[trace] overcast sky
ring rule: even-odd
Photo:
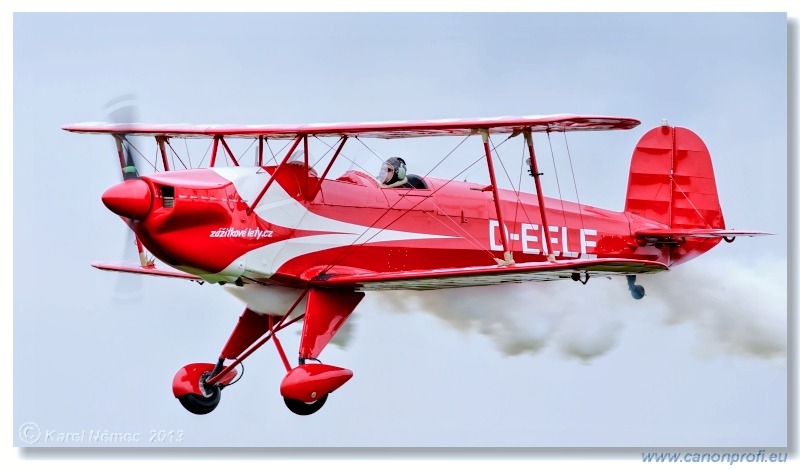
[[[14,346],[13,445],[26,446],[18,429],[33,422],[44,434],[33,446],[76,446],[46,440],[46,434],[98,431],[141,433],[140,446],[472,448],[526,448],[529,456],[541,448],[571,448],[780,447],[787,445],[787,19],[781,14],[16,14],[13,19]],[[661,275],[640,279],[649,296],[635,303],[622,280],[517,285],[499,290],[455,290],[437,294],[368,295],[351,318],[351,335],[345,347],[329,346],[320,359],[353,370],[355,375],[315,416],[299,417],[286,410],[277,388],[285,372],[271,345],[248,359],[243,380],[224,391],[219,408],[205,417],[188,414],[170,393],[173,374],[187,362],[214,362],[244,306],[220,287],[167,279],[140,279],[141,289],[121,303],[117,289],[119,275],[92,270],[90,262],[123,257],[126,227],[100,203],[100,194],[118,179],[112,138],[64,133],[62,124],[105,119],[103,104],[124,93],[136,93],[141,120],[156,123],[300,123],[568,113],[621,115],[641,119],[643,125],[627,132],[570,134],[569,147],[582,203],[622,210],[631,153],[639,137],[662,120],[697,131],[710,149],[727,227],[770,231],[776,236],[723,243],[706,256]],[[428,168],[446,154],[449,143],[394,142],[380,151],[402,154],[411,168]],[[148,443],[152,431],[180,433],[180,441]],[[291,357],[297,346],[298,333],[290,328],[283,341]],[[559,175],[571,184],[558,143],[554,143]],[[536,152],[551,166],[549,142],[539,137]],[[377,172],[378,163],[364,157],[365,168]],[[558,195],[551,179],[546,194]]]

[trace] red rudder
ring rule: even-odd
[[[664,224],[671,228],[724,228],[725,225],[719,201],[710,154],[704,142],[691,130],[679,127],[661,126],[649,131],[641,138],[633,152],[625,208],[625,212],[635,214]]]

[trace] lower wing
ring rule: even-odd
[[[351,288],[362,291],[381,290],[430,290],[434,289],[492,285],[530,281],[547,281],[564,279],[583,280],[581,276],[589,277],[593,274],[605,276],[616,275],[631,275],[651,273],[668,270],[668,266],[660,262],[612,258],[603,259],[585,259],[521,263],[508,266],[489,266],[392,272],[375,272],[355,271],[345,268],[339,270],[335,267],[328,269],[320,267],[309,270],[304,277],[310,286],[337,288]]]
[[[137,262],[96,262],[91,265],[98,269],[102,270],[155,276],[176,278],[204,282],[201,278],[195,275],[180,271],[175,269],[162,267],[157,268],[154,266],[143,267]]]

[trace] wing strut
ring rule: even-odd
[[[308,192],[308,182],[309,160],[308,136],[304,136],[303,141],[304,147],[303,151],[304,153],[304,172],[305,176],[303,179],[303,194],[307,196]]]
[[[489,143],[489,133],[487,129],[480,129],[486,158],[497,216],[500,227],[501,237],[504,252],[503,259],[495,259],[499,265],[514,265],[513,253],[511,251],[508,240],[508,232],[502,214],[500,199],[498,191]]]
[[[215,167],[218,151],[219,143],[222,143],[223,147],[227,154],[231,159],[235,166],[239,166],[238,162],[223,136],[219,135],[215,135],[213,138],[213,143],[211,159],[209,167]]]
[[[164,167],[164,171],[171,171],[168,163],[167,153],[165,147],[165,142],[167,137],[159,136],[155,137],[159,147],[163,165]]]
[[[326,167],[313,191],[308,194],[308,199],[310,200],[314,198],[319,191],[321,187],[322,183],[335,162],[349,137],[343,136],[340,140],[340,144],[336,150],[331,160]]]
[[[247,210],[246,213],[248,216],[252,214],[261,199],[265,194],[277,175],[286,164],[304,136],[299,133],[294,140],[291,147],[281,162],[275,170],[272,175],[256,198]]]
[[[523,130],[523,134],[527,144],[530,156],[529,163],[531,173],[534,179],[536,189],[536,193],[542,221],[542,232],[546,243],[548,254],[548,261],[555,262],[555,256],[551,244],[551,238],[549,232],[549,225],[547,220],[540,178],[542,174],[539,171],[534,150],[532,136],[530,127]]]
[[[213,141],[212,153],[209,167],[213,167],[215,166],[218,149],[220,136],[214,136]]]
[[[224,138],[221,137],[220,139],[223,146],[227,154],[230,158],[231,159],[235,166],[239,166],[239,164],[232,151],[227,143]]]

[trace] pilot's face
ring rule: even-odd
[[[384,184],[388,184],[391,179],[393,178],[394,174],[394,169],[390,164],[384,163],[381,169],[377,179]]]

